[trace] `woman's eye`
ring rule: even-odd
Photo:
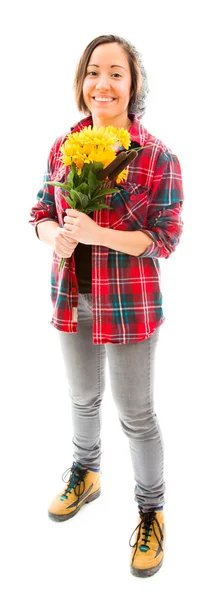
[[[93,71],[91,71],[87,73],[87,75],[94,76],[98,75],[97,74],[97,72]],[[112,73],[111,76],[114,77],[119,78],[122,76],[118,73]]]

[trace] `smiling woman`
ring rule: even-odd
[[[166,536],[163,507],[165,499],[163,440],[154,406],[154,380],[156,352],[160,327],[165,320],[163,312],[159,258],[168,258],[177,247],[183,228],[181,215],[183,200],[181,169],[177,156],[163,142],[147,131],[139,119],[143,115],[148,90],[146,73],[138,53],[131,44],[122,38],[110,35],[97,38],[88,45],[79,61],[74,84],[77,107],[85,116],[64,135],[57,138],[50,151],[44,184],[38,194],[38,201],[31,211],[32,223],[40,226],[41,239],[50,242],[54,249],[51,279],[51,296],[54,310],[51,324],[57,329],[67,375],[74,427],[74,459],[64,491],[52,500],[48,513],[51,519],[61,521],[72,518],[83,505],[99,497],[101,489],[100,474],[101,452],[100,410],[105,388],[105,362],[108,357],[113,398],[116,404],[123,432],[128,437],[135,482],[135,499],[138,504],[139,515],[135,541],[131,555],[130,568],[132,574],[144,577],[154,574],[162,566]],[[64,217],[63,212],[66,208],[59,187],[50,186],[60,168],[61,149],[69,134],[75,133],[78,140],[85,127],[105,126],[128,130],[122,134],[131,139],[131,148],[142,147],[128,167],[127,181],[113,182],[113,188],[117,183],[117,192],[106,196],[107,208],[94,210],[93,217],[71,208]],[[58,273],[59,256],[67,256],[64,268]],[[119,138],[116,152],[120,152],[124,140]],[[53,236],[45,234],[53,227]]]

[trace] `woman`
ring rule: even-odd
[[[129,166],[127,180],[118,186],[118,193],[108,197],[114,210],[103,209],[88,215],[73,209],[62,210],[60,188],[44,184],[38,194],[37,203],[31,210],[31,224],[35,226],[38,238],[54,248],[51,281],[51,297],[54,309],[51,323],[58,331],[72,403],[74,459],[65,489],[53,499],[48,512],[51,518],[60,521],[70,518],[78,512],[83,504],[92,501],[100,495],[100,464],[101,458],[100,413],[105,384],[105,362],[108,358],[113,399],[116,403],[122,429],[128,438],[135,481],[135,497],[139,511],[135,542],[132,546],[130,569],[134,575],[147,576],[154,574],[163,564],[165,537],[164,507],[165,497],[163,442],[160,428],[154,408],[154,365],[160,326],[165,320],[162,308],[159,258],[168,258],[178,245],[183,226],[181,214],[183,199],[181,171],[177,156],[161,141],[148,132],[140,122],[148,89],[145,69],[135,48],[124,39],[111,35],[97,37],[86,48],[77,67],[75,78],[75,96],[78,109],[87,115],[67,133],[78,131],[89,125],[122,127],[130,131],[131,147],[145,146]],[[57,138],[51,149],[44,180],[62,180],[63,173],[59,166],[60,148],[67,135]],[[58,273],[59,257],[66,257],[64,268]]]

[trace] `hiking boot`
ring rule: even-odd
[[[74,516],[80,509],[83,504],[88,503],[98,498],[101,492],[100,477],[100,471],[93,471],[79,465],[79,463],[73,462],[72,468],[66,470],[62,477],[64,482],[63,476],[70,470],[70,475],[65,489],[54,498],[48,510],[48,516],[55,521],[64,521]]]
[[[164,551],[166,532],[163,507],[158,507],[160,508],[151,509],[144,511],[139,507],[139,514],[138,525],[130,537],[129,544],[135,550],[132,550],[130,564],[130,570],[133,575],[141,577],[147,577],[156,573],[162,565],[164,557]],[[130,543],[132,536],[136,531],[135,542],[132,546]]]

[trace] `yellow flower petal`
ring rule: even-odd
[[[118,138],[121,145],[127,150],[129,147],[131,143],[130,140],[130,135],[128,131],[122,128],[120,128],[118,134]]]
[[[116,183],[120,183],[121,181],[125,181],[127,176],[128,170],[126,169],[124,169],[118,176],[116,179]]]

